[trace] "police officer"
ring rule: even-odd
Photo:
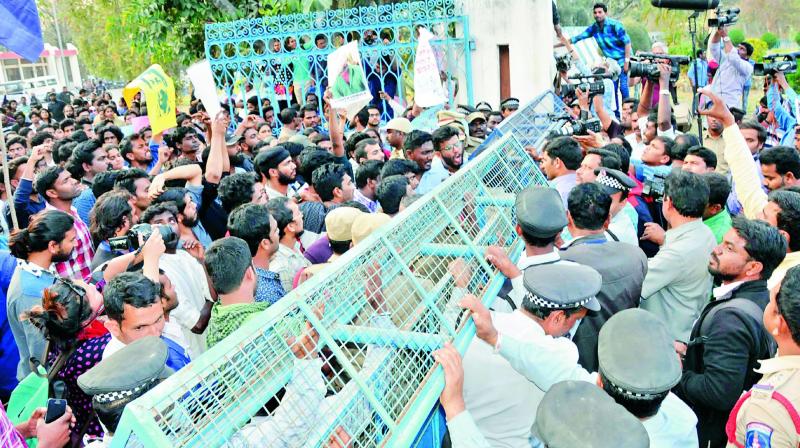
[[[451,406],[448,415],[454,417],[464,409],[469,410],[471,423],[495,446],[520,447],[529,447],[530,429],[535,419],[536,409],[545,389],[541,385],[533,384],[515,371],[514,366],[495,353],[492,342],[474,339],[464,355],[464,365],[467,373],[460,382],[457,400],[461,405]],[[502,328],[503,334],[526,341],[543,338],[544,352],[559,353],[572,343],[568,339],[559,337],[565,335],[590,311],[598,311],[600,307],[595,296],[600,289],[601,281],[600,274],[591,268],[573,263],[532,266],[525,270],[523,281],[525,293],[520,310],[510,313],[495,313],[497,328]],[[470,303],[477,300],[471,295],[461,300]]]
[[[485,102],[479,102],[476,106],[476,110],[482,113],[483,114],[485,119],[488,120],[489,116],[493,110],[490,104],[489,103],[484,101]]]
[[[651,446],[647,433],[641,422],[624,408],[618,404],[600,389],[586,382],[578,381],[565,381],[556,384],[549,390],[543,399],[538,410],[535,425],[537,431],[543,443],[549,448],[597,447],[644,448]]]
[[[463,383],[463,399],[481,433],[495,446],[515,448],[529,448],[530,429],[535,419],[537,406],[545,392],[515,370],[511,364],[496,353],[491,345],[475,338],[471,342],[464,355],[463,363],[466,372]],[[510,313],[496,312],[492,317],[494,325],[504,334],[519,340],[526,341],[547,337],[554,344],[550,349],[556,351],[567,339],[557,337],[570,331],[589,310],[596,311],[600,309],[595,297],[601,281],[598,273],[589,267],[573,264],[536,265],[526,269],[523,277],[526,294],[520,309]],[[552,278],[558,278],[561,283],[552,282]],[[568,289],[561,285],[572,285]]]
[[[601,329],[598,344],[599,372],[590,373],[577,365],[578,355],[577,347],[565,338],[559,338],[558,351],[552,339],[544,336],[524,342],[497,331],[494,327],[486,309],[476,300],[465,300],[461,304],[472,311],[478,337],[487,342],[519,372],[546,391],[559,381],[578,380],[595,383],[616,401],[641,420],[648,433],[652,447],[681,447],[698,446],[696,428],[697,418],[689,407],[669,391],[681,379],[681,368],[668,329],[658,317],[639,308],[621,311],[610,318]]]
[[[774,289],[764,312],[763,323],[778,344],[778,357],[762,360],[760,368],[755,371],[765,376],[752,389],[741,397],[734,407],[726,427],[729,447],[797,448],[800,444],[800,365],[800,267],[794,267],[788,271],[777,293]]]
[[[497,246],[490,246],[486,253],[487,260],[510,280],[503,288],[492,306],[495,311],[510,312],[520,307],[525,293],[522,272],[529,267],[538,265],[568,263],[561,260],[554,241],[567,224],[566,211],[560,196],[555,189],[542,186],[531,186],[518,193],[515,203],[515,212],[517,220],[516,232],[520,235],[525,243],[525,251],[516,263],[512,262],[504,250]]]
[[[618,170],[606,168],[599,168],[595,170],[595,183],[601,185],[612,198],[611,213],[611,219],[607,231],[612,240],[625,242],[638,247],[639,241],[637,230],[639,217],[637,211],[627,200],[629,192],[636,187],[636,183],[626,174]]]
[[[511,115],[518,109],[520,104],[518,98],[510,97],[505,99],[500,103],[501,113],[504,119]]]
[[[153,388],[173,372],[166,364],[168,356],[168,350],[166,345],[159,337],[149,336],[133,342],[103,360],[78,378],[78,385],[86,394],[92,397],[92,406],[105,430],[103,441],[96,441],[86,444],[87,448],[98,448],[110,446],[113,435],[117,428],[126,405]],[[136,359],[135,366],[130,363]]]

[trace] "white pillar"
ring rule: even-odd
[[[469,17],[470,37],[475,43],[475,49],[472,53],[472,74],[475,102],[487,101],[499,111],[500,91],[499,45],[509,45],[510,87],[511,96],[518,97],[523,105],[552,86],[551,69],[553,54],[552,42],[554,33],[552,23],[552,9],[551,0],[463,0],[464,11]]]

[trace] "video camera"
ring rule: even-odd
[[[766,62],[760,63],[756,63],[754,67],[754,76],[770,76],[774,75],[778,72],[786,73],[795,73],[797,70],[797,60],[800,56],[800,51],[792,53],[767,55],[762,59]]]
[[[178,236],[170,226],[159,225],[153,226],[146,223],[133,225],[125,236],[114,237],[109,239],[109,243],[111,250],[136,250],[140,248],[140,236],[142,242],[146,242],[156,228],[160,232],[165,245],[169,247],[171,243],[177,242]]]
[[[656,202],[662,202],[664,198],[666,175],[660,173],[654,173],[652,178],[644,182],[642,191],[642,195],[651,198]]]
[[[561,87],[561,97],[575,97],[577,88],[588,93],[590,97],[597,95],[603,95],[605,92],[603,79],[611,77],[610,75],[603,73],[598,73],[600,74],[578,75],[571,76],[567,79],[575,80],[579,80],[580,84],[563,84]]]
[[[570,53],[564,53],[562,54],[558,54],[554,56],[556,63],[556,68],[558,72],[568,72],[572,64],[572,58]]]
[[[559,117],[554,117],[554,121],[559,122],[560,126],[548,134],[548,139],[551,139],[563,136],[584,135],[589,135],[589,131],[597,133],[602,132],[603,128],[599,118],[593,118],[584,120],[576,119],[566,115],[563,115]]]
[[[739,18],[740,8],[726,8],[718,7],[716,10],[716,16],[714,19],[713,17],[708,19],[708,28],[720,28],[729,26],[737,22]]]
[[[684,56],[649,53],[640,53],[631,59],[628,77],[643,77],[655,82],[659,80],[660,74],[657,64],[660,61],[667,61],[671,64],[670,83],[676,83],[680,74],[680,65],[688,65],[690,61],[690,57]]]

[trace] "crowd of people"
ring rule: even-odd
[[[695,59],[710,76],[695,107],[705,118],[704,140],[677,130],[670,64],[658,64],[658,78],[631,80],[641,86],[639,98],[629,98],[630,41],[620,23],[608,18],[605,4],[594,6],[595,24],[571,40],[559,35],[570,51],[578,40],[594,36],[607,59],[595,69],[616,77],[604,96],[576,88],[574,96],[564,98],[574,121],[597,119],[603,130],[582,135],[550,136],[543,148],[526,148],[551,185],[527,187],[517,195],[513,216],[526,250],[515,263],[502,247],[489,246],[485,259],[509,280],[488,309],[472,295],[454,294],[449,300],[470,311],[478,333],[462,356],[449,343],[432,355],[444,367],[446,383],[441,399],[453,447],[608,446],[797,446],[800,397],[800,177],[800,136],[796,96],[781,72],[767,78],[760,108],[748,116],[741,104],[752,73],[749,45],[733,46],[724,27],[713,32],[707,58]],[[75,95],[66,89],[35,105],[8,100],[2,105],[9,185],[0,184],[0,272],[5,310],[0,321],[0,401],[6,404],[19,383],[46,373],[51,398],[66,399],[69,406],[59,419],[45,423],[42,408],[15,426],[0,412],[2,446],[24,447],[24,439],[38,438],[40,446],[107,446],[126,406],[331,264],[418,199],[430,193],[484,150],[483,141],[521,106],[517,98],[505,98],[496,110],[486,102],[443,109],[433,130],[414,123],[422,110],[411,104],[385,123],[376,101],[351,116],[330,106],[331,88],[320,97],[312,91],[276,107],[254,95],[223,103],[221,113],[209,117],[201,101],[193,100],[187,113],[176,113],[177,128],[156,134],[147,126],[133,132],[132,119],[148,113],[140,95],[130,104],[82,89]],[[290,344],[297,361],[283,401],[323,403],[326,393],[319,381],[323,362],[312,330]],[[294,424],[285,405],[264,422],[250,424],[239,432],[253,446],[269,446]],[[391,326],[392,304],[370,300],[376,329]],[[457,260],[448,265],[455,288],[468,290],[473,274]],[[350,446],[352,436],[339,427],[327,446]],[[293,427],[291,438],[300,445],[311,429]],[[120,368],[132,359],[148,360],[134,370]]]

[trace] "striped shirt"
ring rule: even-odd
[[[576,43],[582,40],[594,37],[599,47],[605,56],[615,60],[622,65],[625,59],[625,46],[631,42],[629,37],[621,22],[606,17],[602,26],[595,22],[585,29],[583,33],[571,38],[571,43]]]
[[[13,423],[10,421],[1,402],[0,404],[0,445],[4,448],[27,448],[27,445]]]
[[[90,232],[87,226],[80,217],[74,207],[71,207],[70,212],[74,219],[74,228],[76,232],[76,245],[68,261],[55,263],[55,267],[57,272],[61,277],[88,281],[91,276],[91,262],[94,256],[94,249]],[[57,209],[48,202],[45,209]]]

